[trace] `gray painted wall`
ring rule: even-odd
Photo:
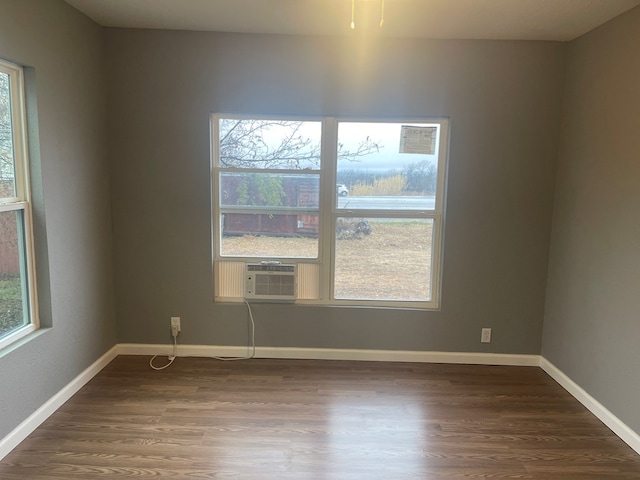
[[[112,244],[110,213],[109,174],[106,151],[106,100],[104,78],[103,38],[101,29],[62,1],[47,0],[0,0],[0,56],[28,66],[31,153],[36,227],[38,282],[42,323],[47,327],[18,347],[3,351],[0,357],[0,439],[6,435],[117,342],[113,299]]]
[[[638,132],[640,113],[640,57],[637,52],[640,41],[640,7],[571,43],[568,53],[566,90],[552,238],[542,354],[592,395],[635,431],[640,433],[640,296],[638,290],[640,283],[640,138]]]
[[[565,44],[544,42],[384,40],[369,42],[349,39],[108,29],[106,34],[109,95],[109,135],[113,183],[113,203],[118,334],[120,342],[169,343],[169,316],[182,316],[181,344],[243,345],[247,340],[247,316],[244,305],[214,305],[211,266],[209,128],[210,112],[391,116],[451,116],[451,140],[442,301],[441,312],[277,305],[255,307],[257,343],[266,346],[493,352],[539,354],[564,71]],[[493,343],[479,343],[481,327],[493,327]]]

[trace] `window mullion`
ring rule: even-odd
[[[407,218],[428,219],[435,218],[440,216],[439,212],[435,211],[400,210],[386,209],[346,209],[342,210],[337,210],[336,215],[340,217],[358,217],[381,218]]]
[[[219,171],[222,173],[264,174],[296,175],[309,175],[314,174],[319,175],[321,170],[315,169],[272,169],[250,168],[226,167],[219,167]]]
[[[21,201],[17,201],[15,202],[10,202],[0,203],[0,212],[3,212],[15,210],[23,210],[27,207],[28,203],[26,202]]]
[[[322,160],[320,210],[320,238],[321,258],[320,283],[320,298],[325,302],[330,301],[332,297],[331,293],[333,273],[333,263],[335,220],[336,196],[335,192],[337,156],[337,121],[334,117],[324,119],[322,135]]]
[[[316,215],[320,212],[318,208],[294,207],[264,206],[220,206],[220,214],[233,213],[240,213],[244,214],[248,213],[253,214],[282,214],[286,215],[297,214],[305,214]]]

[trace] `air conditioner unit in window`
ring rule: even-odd
[[[245,300],[252,300],[289,302],[295,300],[297,288],[296,268],[296,264],[282,264],[278,262],[265,261],[260,263],[247,263],[245,273]]]

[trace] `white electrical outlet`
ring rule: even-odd
[[[181,330],[181,328],[180,317],[171,317],[171,327],[177,327],[177,331],[180,332]]]
[[[482,328],[481,333],[481,343],[490,343],[491,341],[491,328]]]

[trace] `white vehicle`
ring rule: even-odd
[[[347,188],[344,184],[337,184],[337,192],[339,196],[346,196],[350,193],[349,192]]]

